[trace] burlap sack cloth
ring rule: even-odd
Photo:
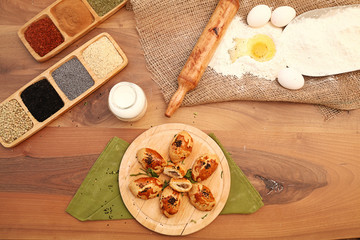
[[[177,78],[186,61],[208,21],[219,0],[188,0],[184,1],[172,0],[130,0],[128,8],[134,11],[138,31],[148,67],[153,76],[153,80],[159,85],[167,104],[177,88]],[[302,89],[295,91],[288,90],[280,86],[277,81],[270,81],[250,75],[246,75],[241,78],[220,75],[208,66],[196,89],[187,94],[182,105],[187,106],[207,103],[237,100],[264,101],[278,101],[304,103],[319,105],[326,119],[330,118],[345,110],[352,110],[360,107],[360,71],[351,73],[342,74],[331,77],[305,77],[305,85]],[[289,5],[296,9],[297,15],[313,9],[359,3],[358,0],[249,0],[240,0],[239,16],[246,20],[247,13],[255,6],[259,4],[266,4],[273,8],[283,5]]]

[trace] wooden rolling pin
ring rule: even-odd
[[[187,92],[195,88],[203,74],[227,29],[239,8],[239,0],[220,0],[207,25],[198,40],[178,77],[178,88],[172,97],[168,105],[165,115],[169,117],[179,108]]]

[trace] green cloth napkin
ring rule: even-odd
[[[118,185],[118,176],[121,160],[129,144],[125,141],[117,137],[113,137],[109,142],[91,169],[65,211],[80,221],[95,220],[124,219],[133,218],[122,201]],[[230,214],[234,213],[243,214],[249,214],[254,212],[263,206],[262,199],[260,195],[251,184],[241,170],[232,159],[230,155],[224,148],[214,134],[209,134],[210,137],[215,140],[223,151],[228,161],[231,174],[231,186],[229,196],[226,205],[220,214]]]
[[[231,181],[230,192],[226,203],[221,213],[222,214],[231,214],[235,213],[242,214],[248,214],[252,213],[256,211],[264,205],[261,196],[249,181],[245,175],[242,171],[237,165],[214,134],[212,133],[208,135],[219,145],[228,161],[229,169],[230,167]]]

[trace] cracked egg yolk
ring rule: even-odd
[[[233,63],[240,57],[245,56],[249,56],[255,60],[261,62],[269,61],[273,58],[276,52],[275,45],[273,41],[269,36],[262,34],[258,34],[249,39],[240,39],[238,38],[234,39],[235,43],[235,47],[229,50],[230,57]]]

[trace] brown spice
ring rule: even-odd
[[[64,0],[52,8],[51,11],[59,25],[60,29],[70,36],[73,36],[80,32],[89,26],[94,20],[94,18],[88,9],[85,5],[81,0]]]
[[[0,136],[5,143],[11,143],[23,135],[27,132],[33,127],[33,123],[30,118],[26,113],[17,100],[13,99],[0,105]]]

